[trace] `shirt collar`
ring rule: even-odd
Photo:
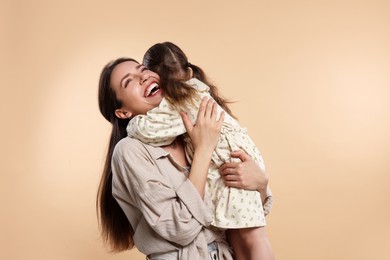
[[[153,147],[149,145],[142,144],[152,157],[154,159],[158,159],[169,155],[171,154],[163,149],[164,148],[158,147]]]
[[[148,145],[143,144],[145,148],[149,153],[154,160],[157,160],[162,158],[169,157],[169,159],[174,166],[180,171],[186,174],[188,174],[190,167],[184,167],[177,163],[170,153],[164,150],[163,148],[159,147],[155,147]]]

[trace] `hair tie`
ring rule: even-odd
[[[187,67],[191,67],[192,64],[189,62],[187,63]]]

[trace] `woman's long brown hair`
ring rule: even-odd
[[[114,148],[119,141],[126,136],[126,127],[129,120],[118,119],[115,114],[115,110],[123,105],[121,101],[117,99],[115,93],[110,85],[112,70],[119,64],[126,61],[131,61],[138,62],[130,58],[120,58],[111,62],[104,67],[101,73],[99,83],[98,98],[99,108],[102,115],[111,123],[112,127],[111,134],[109,142],[102,176],[100,182],[97,195],[96,205],[99,224],[103,240],[108,244],[113,252],[118,252],[135,247],[133,239],[134,232],[126,216],[112,194],[112,177],[111,160]]]

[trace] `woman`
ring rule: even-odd
[[[102,114],[113,126],[103,174],[99,188],[97,201],[99,212],[99,218],[104,240],[109,243],[114,251],[121,251],[135,246],[151,259],[233,259],[223,231],[207,229],[212,220],[210,210],[208,206],[209,200],[204,194],[207,171],[213,151],[218,140],[222,117],[217,119],[215,105],[212,101],[203,100],[195,126],[193,126],[186,115],[182,114],[183,120],[195,148],[194,159],[190,169],[185,157],[183,143],[179,136],[172,145],[164,147],[151,147],[131,138],[126,138],[126,126],[132,116],[145,113],[158,105],[162,98],[162,94],[159,88],[159,76],[132,59],[123,58],[109,64],[102,70],[99,86],[99,107]],[[224,177],[228,186],[235,186],[239,188],[264,190],[267,186],[268,178],[247,155],[239,152],[232,155],[243,160],[243,164],[231,163],[221,166],[221,173]],[[244,185],[251,182],[250,186]]]

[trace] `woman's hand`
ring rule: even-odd
[[[194,149],[194,153],[190,171],[188,175],[188,178],[197,190],[202,198],[204,197],[206,180],[209,166],[211,161],[211,157],[219,139],[221,127],[224,119],[224,114],[223,112],[218,120],[217,117],[217,106],[215,101],[203,98],[198,112],[197,119],[194,126],[185,113],[181,113],[182,118],[188,134],[190,136]]]
[[[256,190],[261,193],[265,192],[268,184],[269,178],[268,174],[263,170],[260,167],[251,157],[242,150],[238,150],[231,153],[231,158],[238,158],[242,161],[238,163],[234,162],[228,162],[223,164],[219,169],[219,171],[223,179],[226,186],[231,187],[249,190]]]
[[[194,126],[184,111],[180,113],[182,117],[184,125],[191,140],[195,151],[204,152],[208,154],[213,152],[218,142],[220,134],[221,127],[224,119],[224,112],[222,112],[219,119],[217,117],[217,104],[214,100],[204,97],[201,102],[196,121]]]

